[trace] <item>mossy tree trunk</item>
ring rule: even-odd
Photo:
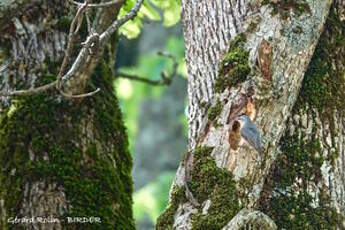
[[[189,81],[189,151],[180,166],[172,188],[168,207],[158,220],[157,229],[240,229],[244,228],[263,229],[345,229],[345,179],[344,125],[345,49],[345,1],[311,1],[307,0],[285,1],[201,1],[197,3],[187,0],[182,3],[182,19],[184,28]],[[264,151],[260,154],[246,141],[236,141],[236,122],[241,114],[247,114],[261,132]]]
[[[100,87],[101,92],[92,97],[72,100],[64,98],[56,89],[26,97],[1,97],[0,114],[0,229],[135,229],[132,214],[132,182],[131,173],[132,161],[128,149],[128,141],[119,106],[113,90],[113,70],[116,47],[116,35],[111,40],[93,61],[94,65],[84,67],[91,76],[86,88],[81,85],[83,91],[90,91]],[[2,64],[9,63],[8,68],[0,73],[0,85],[2,90],[23,89],[42,85],[55,80],[64,54],[70,19],[75,12],[75,7],[62,0],[46,1],[38,0],[36,1],[3,1],[0,5],[0,59]],[[122,2],[90,15],[94,20],[94,25],[98,32],[103,31],[116,18]],[[86,36],[86,26],[83,22],[81,35],[76,41],[76,54]],[[92,218],[93,223],[69,222],[74,217]],[[25,220],[30,222],[17,223]],[[48,218],[43,220],[37,218]]]

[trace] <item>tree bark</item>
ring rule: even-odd
[[[189,82],[189,152],[179,168],[171,191],[170,204],[158,220],[157,229],[239,229],[243,227],[258,229],[284,228],[289,229],[327,229],[344,228],[344,198],[345,180],[343,138],[343,104],[344,70],[344,1],[242,1],[238,0],[224,1],[201,1],[197,3],[186,0],[182,2],[182,20],[184,29]],[[262,152],[258,151],[246,141],[237,141],[236,123],[242,114],[247,114],[263,136]]]
[[[113,88],[113,70],[117,39],[114,35],[97,56],[93,57],[80,74],[91,75],[89,82],[73,82],[74,88],[69,88],[70,92],[77,93],[101,87],[101,92],[92,97],[74,100],[64,98],[55,89],[27,97],[1,97],[0,114],[0,229],[135,229],[132,214],[132,181],[131,172],[132,162],[128,147],[127,136],[118,104]],[[0,62],[10,64],[0,75],[0,90],[9,90],[36,87],[55,80],[65,51],[72,6],[61,0],[46,1],[6,1],[0,5]],[[97,32],[101,32],[116,18],[122,3],[120,3],[91,14]],[[81,36],[76,39],[76,44],[80,44],[86,36],[86,24],[82,23]],[[92,223],[82,223],[76,219],[69,223],[72,217],[94,218]],[[73,61],[81,45],[76,45],[72,58]],[[40,218],[47,218],[49,223],[43,223]],[[27,223],[15,222],[16,218]]]

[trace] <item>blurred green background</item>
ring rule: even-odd
[[[119,98],[129,136],[130,150],[133,156],[134,202],[134,214],[138,230],[154,229],[154,225],[158,216],[164,209],[168,201],[169,189],[184,151],[187,145],[187,120],[185,114],[187,87],[186,70],[184,59],[184,46],[181,26],[179,22],[180,18],[180,2],[175,0],[146,0],[137,17],[121,28],[121,37],[118,49],[115,70],[155,80],[160,80],[162,70],[166,70],[169,74],[172,70],[173,64],[171,60],[157,55],[157,51],[165,51],[177,58],[179,64],[177,71],[178,75],[173,80],[172,84],[168,86],[153,86],[136,81],[132,81],[124,78],[118,78],[115,82],[116,93]],[[136,0],[127,0],[126,5],[120,14],[124,15],[133,5]]]

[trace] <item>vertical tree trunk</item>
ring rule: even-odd
[[[1,98],[0,129],[0,229],[135,229],[132,214],[132,184],[131,171],[132,163],[128,148],[127,136],[118,103],[113,90],[113,71],[116,41],[114,36],[97,59],[97,65],[93,71],[94,66],[87,66],[93,73],[86,89],[90,90],[100,87],[102,91],[93,97],[75,100],[65,99],[54,90],[28,97]],[[8,13],[8,18],[1,17],[0,30],[2,34],[0,41],[0,60],[11,63],[1,75],[0,82],[1,89],[20,89],[38,86],[56,79],[66,46],[67,34],[71,13],[66,1],[55,0],[53,1],[18,1],[16,5],[9,1],[0,6],[2,12]],[[101,31],[116,17],[121,5],[117,4],[95,16],[95,22],[99,24],[97,28]],[[69,222],[69,217],[94,217],[93,223]],[[41,223],[40,217],[50,219],[51,223]],[[81,37],[75,42],[79,44],[86,37]],[[19,221],[30,220],[34,222],[13,223]]]
[[[296,229],[331,229],[344,227],[345,199],[345,167],[344,136],[343,128],[345,123],[344,116],[345,58],[345,52],[344,48],[345,42],[344,8],[334,3],[319,42],[305,75],[298,99],[290,116],[285,133],[280,141],[280,148],[282,152],[273,165],[261,196],[261,209],[275,220],[279,228]]]
[[[186,0],[182,4],[182,19],[184,28],[189,79],[189,150],[177,173],[171,192],[170,204],[158,220],[157,229],[238,229],[250,225],[257,229],[307,229],[344,228],[344,183],[345,173],[344,166],[342,102],[344,82],[344,1],[333,1],[329,16],[331,1],[244,1],[237,0],[225,1],[203,1],[196,3]],[[247,114],[263,136],[262,151],[256,149],[241,137],[237,143],[237,122],[241,114]],[[327,18],[326,30],[322,32]]]

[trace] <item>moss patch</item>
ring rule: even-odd
[[[213,126],[218,126],[217,119],[220,114],[221,114],[223,107],[223,106],[220,100],[218,99],[215,105],[214,106],[209,108],[208,113],[208,117],[210,121],[215,125]]]
[[[234,40],[230,42],[230,47],[228,51],[220,65],[220,68],[218,73],[218,77],[215,82],[214,87],[215,92],[219,93],[223,92],[227,88],[229,88],[235,85],[245,81],[247,77],[251,70],[248,63],[249,53],[244,47],[246,40],[245,35],[241,34],[236,36]]]
[[[292,229],[329,229],[331,226],[336,227],[340,220],[340,217],[336,210],[330,206],[330,201],[326,191],[321,191],[320,200],[318,201],[307,192],[309,183],[317,183],[321,178],[321,172],[320,168],[325,160],[319,156],[320,148],[320,144],[318,140],[314,139],[307,141],[303,141],[303,137],[293,136],[289,136],[287,131],[281,142],[281,149],[284,155],[280,155],[277,161],[273,175],[274,184],[273,195],[269,200],[268,206],[264,207],[263,211],[273,219],[279,228]],[[293,189],[293,185],[298,181],[298,190]]]
[[[189,183],[189,188],[199,203],[203,203],[207,199],[211,199],[211,204],[206,215],[203,215],[201,210],[191,216],[192,222],[192,229],[220,229],[226,225],[241,208],[239,202],[238,195],[232,175],[229,171],[218,168],[214,160],[210,155],[213,148],[207,147],[197,147],[194,152],[194,165],[191,174],[191,178],[192,182]],[[182,204],[187,201],[185,194],[185,188],[179,188],[175,187],[172,192],[171,199],[167,208],[162,215],[158,218],[156,228],[158,230],[173,229],[174,216],[179,204]]]
[[[311,10],[307,1],[305,0],[280,0],[275,3],[271,0],[264,0],[262,4],[265,5],[271,5],[273,8],[272,14],[274,15],[278,14],[285,19],[289,17],[290,14],[290,10],[294,10],[292,11],[298,16],[300,16],[305,13],[309,13],[312,11]]]
[[[326,187],[319,189],[318,201],[308,193],[308,185],[313,184],[318,184],[321,178],[321,167],[324,161],[328,161],[332,165],[335,160],[338,156],[338,150],[336,149],[335,138],[336,133],[333,115],[336,110],[339,115],[344,116],[344,107],[343,98],[345,98],[345,81],[344,77],[345,52],[343,48],[345,43],[345,25],[339,20],[339,16],[334,6],[332,6],[329,17],[326,23],[325,30],[321,36],[313,57],[304,78],[300,94],[293,110],[292,117],[299,114],[300,110],[304,111],[308,107],[308,113],[312,115],[313,126],[311,139],[306,139],[306,134],[299,130],[293,135],[287,130],[281,140],[280,144],[283,155],[279,156],[275,164],[275,168],[271,174],[272,185],[268,185],[273,189],[272,195],[262,207],[263,211],[273,218],[279,228],[292,229],[341,229],[341,221],[345,218],[331,206],[330,201]],[[319,112],[322,123],[327,122],[330,126],[332,146],[323,145],[328,151],[328,155],[324,158],[322,153],[321,144],[325,140],[319,140],[316,131],[317,124],[315,118],[315,110]]]
[[[192,216],[193,229],[220,229],[225,226],[240,209],[239,200],[232,174],[228,171],[217,167],[215,161],[211,156],[212,148],[206,147],[200,147],[195,150],[194,155],[194,166],[191,175],[192,182],[190,184],[190,189],[197,200],[202,203],[207,199],[211,199],[211,204],[206,215],[201,214],[201,210]]]
[[[8,216],[14,216],[18,215],[23,197],[24,182],[43,180],[56,183],[63,187],[70,206],[65,215],[70,217],[91,216],[100,216],[103,224],[67,224],[62,228],[67,229],[134,229],[135,227],[132,215],[132,186],[131,171],[132,163],[129,151],[126,131],[122,121],[122,117],[117,100],[113,92],[111,66],[104,62],[98,66],[92,79],[91,88],[99,87],[103,90],[94,97],[85,99],[81,101],[70,101],[58,98],[54,92],[48,92],[29,97],[16,99],[15,108],[10,114],[5,111],[0,117],[0,162],[3,169],[0,173],[0,198],[5,200],[5,206]],[[93,137],[91,139],[81,135],[85,120],[92,124],[87,132],[92,133]],[[30,160],[28,148],[35,156],[35,161]],[[8,229],[7,223],[1,223],[1,229]],[[89,146],[83,146],[82,140],[87,141]],[[16,173],[12,176],[13,169]]]
[[[168,206],[165,210],[159,217],[157,220],[156,227],[157,230],[166,230],[173,229],[174,217],[175,214],[178,208],[179,204],[182,204],[187,201],[185,194],[185,188],[183,187],[177,187],[175,186],[172,190],[171,195],[171,199]]]

